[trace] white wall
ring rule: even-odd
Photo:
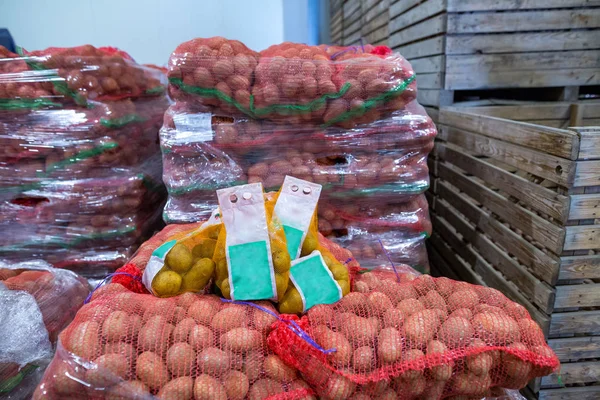
[[[283,2],[296,0],[0,0],[0,27],[9,28],[16,44],[30,50],[41,49],[52,46],[63,47],[90,44],[97,46],[115,46],[127,51],[138,62],[165,65],[170,54],[178,44],[196,37],[220,36],[240,40],[252,49],[260,50],[284,40]]]

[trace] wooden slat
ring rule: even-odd
[[[489,213],[484,211],[463,196],[459,194],[446,183],[440,180],[435,180],[434,187],[437,195],[441,198],[445,200],[465,216],[489,237],[493,238],[495,242],[517,258],[524,265],[526,265],[533,274],[540,279],[552,285],[555,284],[558,277],[559,259],[547,254],[533,245],[522,237],[497,220]],[[436,211],[443,215],[443,202],[441,209]]]
[[[421,105],[440,106],[450,105],[453,101],[453,92],[440,89],[420,89],[417,93],[417,99]]]
[[[590,361],[588,362],[570,363],[562,364],[560,370],[560,382],[559,379],[559,374],[555,373],[542,378],[542,388],[547,387],[552,387],[575,384],[578,383],[588,383],[600,381],[600,362]]]
[[[428,115],[433,121],[435,123],[437,123],[438,120],[439,110],[435,108],[429,107],[424,107],[425,110]]]
[[[360,34],[361,30],[361,23],[360,18],[353,23],[347,27],[344,27],[343,34],[344,32],[344,36],[348,36],[356,32]]]
[[[446,55],[461,54],[476,54],[509,53],[539,51],[551,51],[596,49],[600,48],[600,30],[595,30],[585,31],[575,30],[577,31],[539,32],[496,34],[452,35],[447,35]]]
[[[359,41],[361,37],[360,31],[356,31],[356,32],[348,36],[344,36],[343,41],[344,45],[348,46],[350,45],[357,44]]]
[[[432,56],[423,58],[413,59],[409,61],[414,70],[418,74],[424,73],[428,73],[443,72],[445,69],[445,57],[441,55],[436,56]]]
[[[549,317],[540,311],[528,301],[514,284],[510,283],[498,272],[476,251],[465,243],[462,243],[458,237],[456,237],[451,226],[446,222],[440,219],[436,231],[450,246],[464,260],[468,263],[474,273],[480,276],[487,286],[494,288],[500,291],[508,297],[522,305],[527,309],[532,317],[541,327],[546,333],[549,327]]]
[[[420,3],[424,1],[425,0],[397,0],[390,5],[390,17],[394,17],[405,12]]]
[[[454,34],[493,33],[528,31],[538,31],[572,29],[587,29],[600,27],[600,9],[589,8],[587,9],[563,10],[520,11],[511,11],[499,13],[492,12],[457,14],[448,14],[447,33]]]
[[[408,45],[396,47],[395,50],[409,60],[414,58],[423,57],[442,54],[444,52],[445,42],[445,35],[441,35],[439,36],[414,43]]]
[[[600,225],[581,225],[577,226],[566,226],[566,232],[564,248],[565,251],[576,250],[600,249]]]
[[[549,334],[549,337],[556,337],[572,335],[600,335],[600,311],[578,311],[576,312],[554,313],[552,317]]]
[[[431,17],[444,11],[446,4],[446,0],[426,0],[426,1],[389,21],[389,28],[390,32],[395,32],[406,28]]]
[[[448,265],[433,245],[428,240],[427,244],[427,248],[430,262],[430,266],[432,271],[432,275],[437,276],[433,274],[436,269],[439,274],[438,276],[443,276],[452,279],[457,280],[461,280]]]
[[[485,282],[476,274],[470,268],[467,263],[460,259],[451,247],[436,233],[434,233],[429,240],[433,246],[439,253],[455,275],[456,275],[462,280],[476,285],[485,286]]]
[[[588,255],[586,256],[569,256],[561,257],[560,265],[559,280],[595,279],[600,279],[600,255]]]
[[[581,143],[579,157],[581,159],[600,159],[600,127],[596,127],[591,129],[587,129],[573,128],[574,131],[578,132],[581,137]],[[586,117],[587,113],[598,112],[596,115],[600,117],[600,106],[596,105],[593,106],[589,105],[584,108],[583,118],[591,118],[591,116]],[[586,125],[592,125],[592,122],[586,122]]]
[[[417,84],[419,89],[441,89],[443,86],[443,74],[440,72],[436,73],[417,74]]]
[[[381,12],[389,9],[389,5],[390,1],[388,0],[361,0],[361,9],[363,16],[367,16],[367,21]]]
[[[514,228],[522,230],[524,234],[528,235],[552,251],[557,254],[561,253],[565,233],[564,229],[555,225],[541,217],[511,202],[504,197],[472,179],[465,176],[444,164],[438,164],[439,177],[452,184],[472,198],[480,203],[507,222]]]
[[[556,295],[555,308],[558,309],[574,307],[596,307],[600,306],[600,284],[588,283],[590,284],[566,285],[556,287]]]
[[[464,111],[455,107],[442,110],[440,114],[440,122],[447,125],[477,133],[518,145],[527,147],[572,160],[576,159],[578,151],[579,141],[578,135],[566,130],[546,128],[527,123],[499,118],[478,115],[473,112]]]
[[[590,386],[586,387],[573,387],[545,390],[540,391],[538,400],[598,400],[600,397],[600,386]]]
[[[561,338],[557,339],[550,339],[548,342],[549,346],[553,349],[561,362],[573,362],[578,360],[596,358],[600,358],[600,336],[589,336],[587,337]]]
[[[571,186],[575,181],[575,172],[576,162],[499,140],[447,126],[442,124],[443,118],[443,110],[442,110],[438,127],[440,139],[450,142],[467,150],[477,155],[483,155],[543,178],[565,187]]]
[[[381,27],[385,27],[387,31],[389,18],[388,14],[385,12],[380,14],[368,22],[363,19],[361,30],[364,34],[369,33]]]
[[[548,314],[552,312],[554,301],[554,290],[531,274],[527,269],[516,262],[507,254],[484,235],[476,231],[475,227],[468,223],[458,215],[448,203],[444,203],[444,200],[438,199],[441,203],[436,211],[437,215],[439,208],[443,209],[442,217],[466,240],[497,270],[501,273],[518,288],[526,296],[543,311]],[[439,226],[440,222],[434,213],[432,220],[435,229]]]
[[[424,39],[437,35],[446,31],[446,15],[442,14],[421,22],[399,31],[390,35],[390,43],[393,48],[399,46],[409,44],[409,43]]]
[[[375,44],[387,39],[388,35],[388,29],[387,25],[385,25],[365,35],[364,36],[366,43]]]
[[[447,12],[462,12],[485,11],[516,10],[546,9],[557,8],[585,7],[590,6],[600,6],[600,0],[496,0],[492,1],[472,0],[448,0]]]
[[[592,161],[576,161],[576,170],[574,179],[573,186],[579,187],[584,186],[595,186],[600,185],[600,160],[596,160]]]
[[[493,117],[518,121],[545,120],[560,119],[564,120],[569,119],[571,103],[554,103],[544,104],[540,103],[527,105],[516,105],[480,106],[473,108],[468,108],[464,111]]]
[[[360,15],[361,4],[360,0],[349,0],[344,3],[343,8],[343,12],[344,20],[348,20],[349,24],[350,23],[354,22],[354,18],[356,18],[356,14],[359,13]]]
[[[496,187],[510,195],[517,198],[524,203],[534,209],[550,216],[560,221],[565,222],[569,219],[569,198],[554,192],[526,179],[502,169],[489,163],[484,160],[471,156],[458,147],[440,142],[436,142],[435,149],[436,156],[487,182],[491,182]]]

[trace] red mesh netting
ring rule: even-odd
[[[258,302],[253,305],[227,303],[214,296],[188,293],[168,299],[159,299],[152,296],[127,292],[119,285],[109,284],[101,291],[95,293],[92,302],[82,308],[73,322],[61,333],[59,348],[35,394],[33,399],[129,399],[150,398],[151,394],[163,399],[251,399],[313,399],[312,391],[293,368],[287,366],[266,346],[266,338],[271,326],[277,319],[277,312],[269,302]]]
[[[542,331],[523,307],[509,300],[497,290],[425,275],[410,281],[398,284],[393,273],[375,271],[357,275],[354,280],[353,292],[334,305],[320,305],[313,308],[303,318],[292,317],[324,350],[335,349],[331,354],[325,354],[291,331],[288,323],[280,322],[269,338],[269,344],[284,361],[298,369],[317,394],[325,398],[346,399],[353,395],[368,398],[434,399],[462,395],[479,398],[490,395],[493,387],[523,388],[531,378],[548,374],[559,367],[558,359],[546,344]]]

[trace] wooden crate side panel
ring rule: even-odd
[[[548,344],[554,351],[561,362],[573,362],[586,359],[600,358],[600,336],[588,336],[584,337],[562,338],[548,340]]]
[[[430,264],[431,272],[432,276],[438,277],[442,276],[447,277],[454,280],[460,280],[460,278],[449,266],[437,250],[431,243],[431,241],[427,241],[427,248]]]
[[[489,237],[493,238],[495,242],[507,250],[532,272],[535,276],[551,285],[556,283],[558,276],[559,262],[558,258],[547,254],[533,245],[529,242],[493,217],[490,213],[486,212],[477,206],[450,187],[447,183],[437,179],[434,183],[436,195],[445,200],[466,217],[484,233]],[[440,215],[444,215],[443,203],[439,208],[435,202]]]
[[[420,104],[426,106],[434,106],[438,107],[452,104],[454,96],[452,91],[447,91],[440,89],[425,89],[423,88],[418,90],[417,95],[417,99]]]
[[[501,13],[491,12],[456,14],[448,14],[447,33],[452,34],[495,33],[529,31],[566,30],[600,28],[600,9],[590,8],[588,9],[556,10],[524,11],[509,11]]]
[[[574,179],[573,186],[577,187],[590,186],[596,186],[600,185],[600,160],[596,160],[592,161],[576,161],[576,169]]]
[[[394,0],[390,6],[390,16],[391,18],[401,14],[423,2],[424,0]]]
[[[600,335],[600,311],[575,311],[577,312],[554,313],[551,320],[549,335],[550,338],[554,338],[563,336],[582,335]]]
[[[445,57],[441,55],[436,55],[438,56],[433,56],[411,60],[410,63],[416,73],[419,74],[429,73],[444,72],[445,68]]]
[[[387,12],[383,12],[369,21],[368,21],[363,17],[362,23],[361,32],[365,35],[374,31],[382,27],[388,28],[389,16]]]
[[[600,0],[497,0],[493,1],[471,0],[448,0],[448,12],[463,12],[486,11],[524,10],[561,8],[572,8],[579,7],[600,6]]]
[[[402,55],[407,59],[411,60],[415,58],[425,57],[430,56],[443,54],[445,45],[445,35],[442,35],[414,43],[402,46],[392,46],[391,41],[389,45]]]
[[[435,147],[435,155],[440,158],[481,179],[484,181],[493,183],[494,187],[498,188],[521,201],[532,208],[565,223],[569,218],[569,198],[503,169],[491,164],[480,158],[473,157],[458,147],[440,142],[436,142]]]
[[[446,7],[446,0],[426,0],[426,1],[398,16],[393,19],[390,19],[389,28],[390,32],[395,32],[406,28],[440,13],[444,11]]]
[[[596,400],[600,398],[600,386],[589,386],[587,387],[574,387],[555,389],[548,390],[544,390],[540,391],[539,395],[538,400]]]
[[[365,42],[368,43],[372,44],[377,45],[383,41],[386,41],[389,35],[388,34],[388,29],[387,25],[385,25],[369,33],[364,35]]]
[[[488,238],[484,235],[476,231],[475,227],[460,218],[450,205],[442,200],[438,199],[443,204],[438,204],[438,209],[443,209],[443,218],[448,223],[484,257],[491,265],[517,287],[532,303],[537,305],[542,311],[548,314],[552,312],[554,301],[554,291],[552,288],[535,277],[524,267],[520,265]],[[432,219],[434,224],[434,229],[447,229],[444,221],[438,220],[435,214]]]
[[[440,114],[439,135],[440,139],[461,147],[474,154],[486,156],[550,181],[564,187],[571,187],[575,181],[576,162],[524,147],[478,134],[443,125],[443,109]]]
[[[444,77],[442,72],[435,73],[431,73],[417,74],[417,84],[419,89],[441,89],[443,86],[443,81]]]
[[[575,256],[567,256],[561,257],[560,263],[559,280],[568,280],[591,279],[600,279],[600,255],[594,254],[595,255]]]
[[[441,34],[446,31],[446,16],[444,13],[426,20],[399,31],[390,35],[389,41],[392,48],[407,44]]]
[[[600,381],[600,363],[595,361],[587,361],[589,362],[568,363],[562,364],[559,373],[555,373],[545,377],[542,377],[541,386],[542,388],[551,387],[559,387],[565,385],[569,385],[581,383],[591,383]]]
[[[580,225],[578,226],[566,226],[566,232],[564,249],[565,251],[578,250],[591,250],[600,249],[600,225]]]
[[[581,143],[579,155],[579,159],[600,159],[600,104],[591,105],[585,106],[583,114],[584,121],[584,125],[591,125],[596,127],[587,129],[585,128],[571,128],[581,136]],[[587,117],[591,120],[586,120]]]
[[[600,306],[600,284],[594,283],[589,283],[587,284],[556,286],[556,294],[555,309],[578,307],[596,307]]]
[[[447,35],[446,55],[462,54],[483,54],[529,52],[542,51],[587,50],[600,48],[600,30],[577,30],[573,31],[535,32],[520,33],[488,34]]]
[[[453,249],[435,232],[431,237],[429,241],[452,271],[459,279],[470,283],[482,286],[487,286],[481,277],[474,273],[468,264],[457,256]]]

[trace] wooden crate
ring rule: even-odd
[[[343,17],[342,0],[330,0],[330,37],[331,43],[340,44],[342,41],[342,30],[343,26],[342,23]]]
[[[361,35],[364,43],[367,43],[377,45],[387,45],[389,33],[388,31],[389,23],[389,0],[364,0],[360,3],[362,8]]]
[[[353,45],[360,43],[361,37],[362,9],[360,0],[346,0],[343,4],[342,17],[342,45]]]
[[[399,0],[390,4],[389,17],[389,45],[402,54],[410,61],[418,75],[419,103],[431,106],[450,105],[457,101],[458,91],[506,88],[564,87],[564,94],[561,98],[565,100],[576,100],[578,86],[600,85],[600,0]]]
[[[493,287],[525,306],[544,331],[562,363],[561,373],[552,375],[532,383],[529,388],[542,399],[600,399],[600,313],[600,127],[584,127],[596,123],[600,117],[600,101],[589,102],[508,106],[466,107],[443,107],[439,114],[439,137],[430,160],[431,187],[429,196],[433,230],[429,245],[431,270],[439,274]],[[573,123],[581,126],[577,128],[561,128]]]

